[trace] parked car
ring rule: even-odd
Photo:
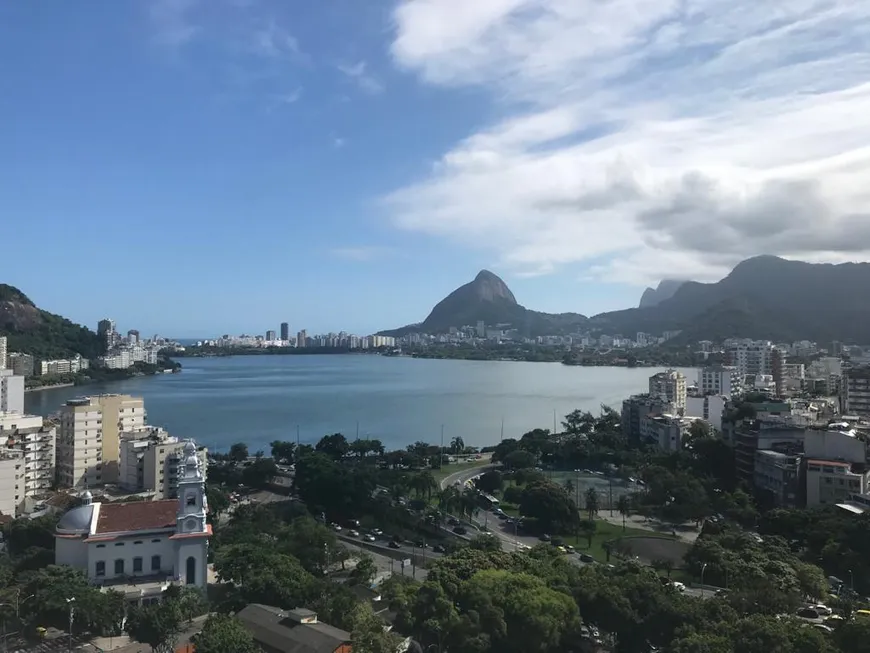
[[[587,563],[592,563],[594,562],[594,558],[590,555],[585,553],[581,553],[579,557],[582,562]]]
[[[797,616],[807,619],[818,619],[820,616],[816,610],[812,608],[802,608],[797,611]]]
[[[376,540],[375,536],[371,534],[366,534],[363,539],[368,542],[375,542]]]
[[[568,552],[572,554],[576,552],[574,547],[571,545],[566,544],[564,547]]]
[[[817,605],[808,606],[813,609],[821,615],[824,616],[829,616],[833,614],[833,610],[829,607],[823,604],[815,604]]]
[[[334,531],[339,532],[342,530],[342,527],[338,524],[334,522],[330,524],[330,526]]]
[[[371,534],[375,536],[381,536],[383,535],[383,531],[379,528],[375,528],[371,530]]]
[[[685,592],[686,587],[685,586],[682,582],[677,581],[673,581],[672,583],[671,581],[671,586],[675,589],[680,592]]]
[[[467,530],[464,526],[458,525],[453,528],[453,532],[460,535],[464,535],[467,534]]]
[[[542,534],[539,539],[542,541],[546,542],[550,542],[551,540],[551,536],[548,534]]]
[[[397,542],[395,540],[391,540],[388,544],[389,547],[393,549],[399,549],[401,545]]]
[[[456,526],[460,525],[460,524],[459,520],[454,517],[450,517],[448,520],[448,524],[452,526]]]
[[[446,549],[443,545],[439,544],[437,544],[432,548],[433,552],[440,553],[446,553]]]

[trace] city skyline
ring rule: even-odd
[[[122,323],[179,337],[201,336],[220,320],[222,330],[240,332],[288,314],[314,332],[342,327],[369,333],[421,320],[436,300],[486,267],[507,279],[521,303],[541,311],[592,314],[635,305],[644,287],[668,277],[715,281],[742,258],[764,253],[812,261],[869,260],[870,236],[864,228],[863,183],[870,160],[860,145],[870,131],[870,96],[863,59],[855,53],[870,11],[866,4],[762,6],[746,1],[699,0],[697,12],[672,3],[609,3],[592,11],[566,0],[389,0],[383,3],[282,3],[277,0],[109,3],[84,0],[55,6],[50,17],[32,3],[4,3],[0,11],[0,56],[9,66],[0,122],[4,126],[0,211],[14,221],[2,234],[8,251],[98,251],[98,265],[72,265],[63,257],[47,257],[37,266],[7,265],[0,281],[20,287],[41,307],[91,325],[108,310]]]

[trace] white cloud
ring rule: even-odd
[[[370,262],[393,254],[393,250],[387,247],[375,246],[350,246],[331,249],[330,254],[335,257],[350,261],[359,262]]]
[[[388,196],[387,206],[398,226],[495,250],[503,263],[522,273],[545,273],[569,263],[586,262],[599,277],[644,284],[665,277],[718,278],[739,260],[760,253],[829,261],[870,259],[870,100],[869,3],[844,0],[792,0],[778,4],[746,0],[402,0],[394,13],[396,35],[391,50],[395,63],[427,83],[447,87],[478,86],[490,90],[504,118],[447,149],[425,178]]]
[[[380,81],[368,72],[368,67],[365,61],[360,61],[354,64],[341,64],[337,65],[338,70],[351,80],[358,85],[360,89],[369,94],[380,94],[383,90],[383,86]]]

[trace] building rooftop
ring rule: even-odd
[[[814,459],[807,459],[806,463],[811,464],[851,468],[852,464],[848,462]]]
[[[250,604],[240,611],[236,616],[251,633],[255,640],[271,648],[288,653],[332,653],[343,644],[351,643],[351,636],[348,632],[323,623],[298,623],[298,617],[294,620],[293,614],[304,610],[307,618],[316,618],[316,614],[308,610],[298,609],[288,612],[275,607],[258,604]]]
[[[97,525],[95,533],[99,534],[134,531],[157,530],[175,528],[178,501],[174,499],[169,500],[108,503],[100,503]]]

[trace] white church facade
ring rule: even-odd
[[[205,589],[207,582],[207,557],[211,526],[206,522],[207,504],[204,473],[193,442],[189,441],[185,444],[183,468],[179,469],[178,499],[121,503],[93,502],[90,493],[85,493],[85,504],[65,513],[56,526],[55,563],[85,570],[91,583],[123,591],[130,601],[145,602],[156,599],[171,584],[183,584]]]

